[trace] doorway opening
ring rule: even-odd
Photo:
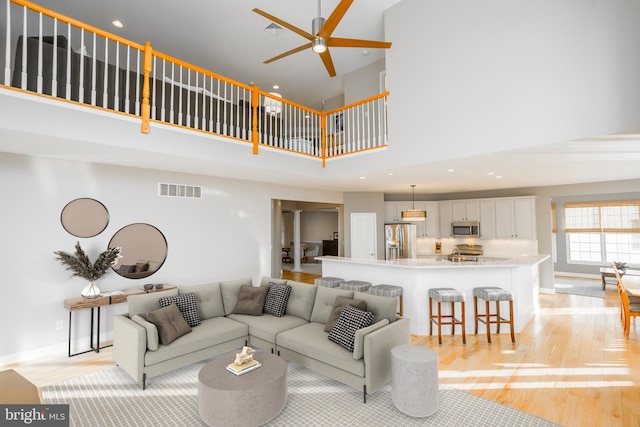
[[[343,229],[343,204],[338,204],[285,200],[274,199],[272,205],[273,209],[272,240],[272,271],[273,277],[280,277],[283,271],[289,271],[296,273],[322,274],[321,261],[315,258],[324,255],[333,255],[338,256],[342,251],[340,236]]]

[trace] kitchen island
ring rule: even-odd
[[[549,258],[548,254],[507,258],[481,258],[477,261],[453,262],[441,257],[410,259],[399,259],[390,261],[358,259],[330,256],[317,257],[322,261],[322,275],[352,280],[369,281],[372,285],[385,284],[403,287],[403,315],[410,320],[410,333],[416,335],[429,335],[429,325],[428,288],[449,287],[465,292],[466,306],[466,332],[474,334],[474,313],[472,288],[483,286],[496,286],[512,291],[514,299],[514,323],[516,332],[520,332],[538,310],[539,264]],[[508,302],[501,302],[501,313],[508,313]],[[443,314],[449,314],[449,304],[442,304]],[[480,324],[478,333],[485,333],[484,325]],[[509,326],[501,328],[501,332],[509,333]],[[442,328],[444,335],[450,331],[446,326]]]

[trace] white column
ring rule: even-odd
[[[294,242],[293,247],[294,265],[292,271],[297,272],[302,272],[302,269],[300,263],[301,256],[300,252],[301,248],[300,235],[300,216],[301,210],[294,210],[293,233],[294,234],[293,239]]]

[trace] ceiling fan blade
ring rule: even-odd
[[[288,29],[305,38],[309,40],[314,40],[315,36],[297,27],[282,20],[259,9],[255,8],[254,7],[253,11],[274,22],[283,27]]]
[[[335,68],[329,51],[329,50],[327,49],[326,51],[320,54],[320,56],[331,78],[336,76],[336,74]]]
[[[328,39],[344,16],[354,0],[341,0],[332,13],[318,32],[318,36],[319,36],[325,39]]]
[[[367,48],[391,48],[391,42],[383,42],[379,41],[367,40],[344,38],[331,38],[327,41],[327,45],[331,47],[344,47]]]
[[[267,64],[283,58],[285,57],[307,49],[311,49],[311,43],[308,43],[288,51],[270,59],[264,61],[264,64]]]

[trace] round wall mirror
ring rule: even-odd
[[[167,242],[164,235],[155,227],[151,225],[143,223],[134,223],[124,227],[114,234],[108,246],[109,248],[122,247],[121,257],[116,265],[111,267],[114,271],[123,277],[133,279],[145,278],[155,273],[163,264],[166,258],[168,249]]]
[[[74,236],[84,238],[94,237],[106,229],[109,222],[109,213],[105,206],[100,202],[91,198],[78,198],[68,203],[63,209],[61,213],[61,222],[64,229]]]

